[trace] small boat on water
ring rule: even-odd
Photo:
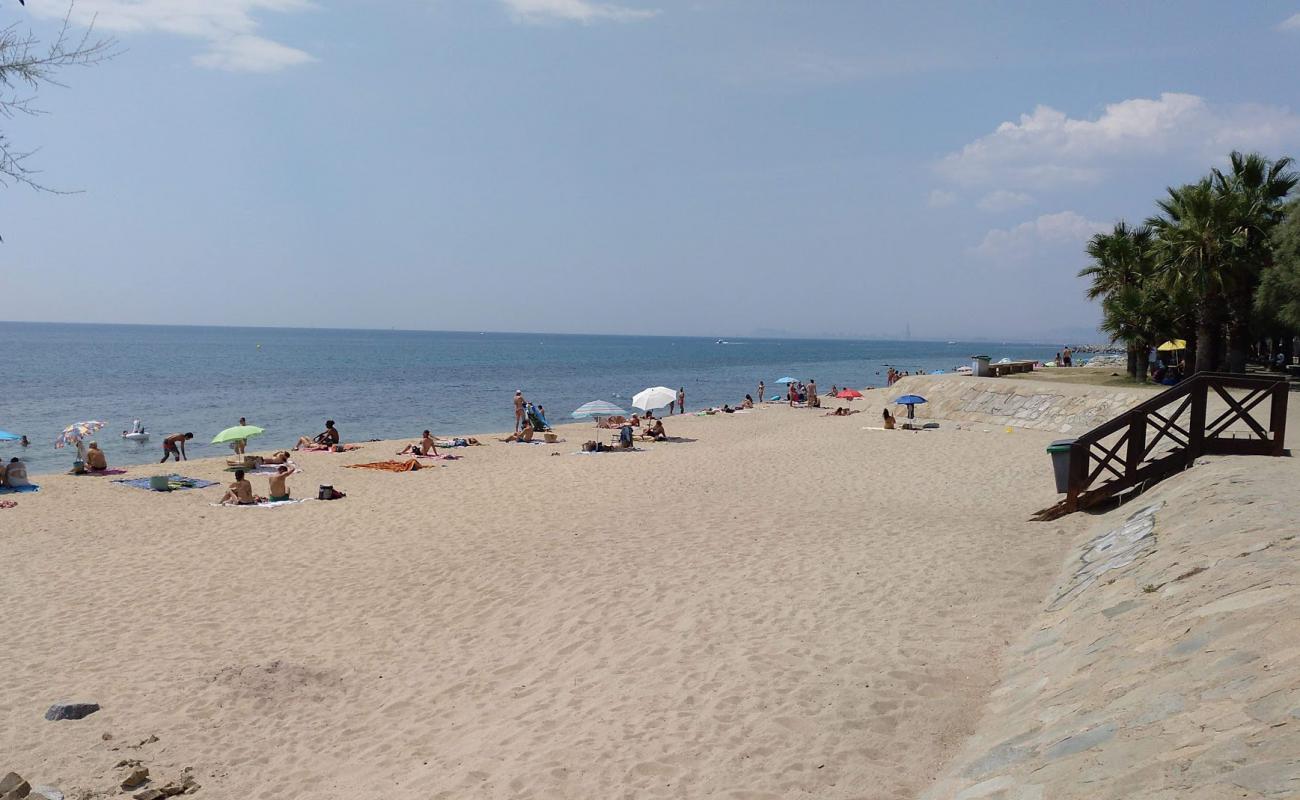
[[[133,421],[133,426],[131,431],[123,431],[121,436],[124,440],[140,442],[149,440],[149,434],[145,429],[141,421],[137,419]]]

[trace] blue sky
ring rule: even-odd
[[[1142,219],[1166,186],[1196,178],[1235,147],[1300,156],[1300,3],[1012,3],[510,0],[78,0],[72,15],[117,38],[124,52],[108,64],[66,73],[39,97],[47,115],[4,123],[16,145],[38,145],[42,181],[80,194],[44,196],[19,186],[0,190],[2,318],[22,320],[728,335],[775,328],[797,334],[932,337],[1083,338],[1099,317],[1076,278],[1086,236],[1122,217]],[[68,7],[54,0],[4,4],[4,16],[47,36]]]

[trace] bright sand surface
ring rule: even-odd
[[[922,792],[975,726],[1006,648],[1034,618],[1084,518],[1030,524],[1028,514],[1056,501],[1044,448],[1052,433],[1018,430],[877,431],[880,402],[871,391],[848,419],[773,404],[745,414],[669,419],[668,431],[691,441],[641,445],[643,452],[575,455],[590,427],[565,426],[561,445],[490,444],[453,451],[464,458],[411,474],[342,469],[343,465],[393,457],[394,443],[372,443],[353,453],[295,455],[306,472],[289,480],[300,497],[326,482],[348,493],[347,499],[267,509],[215,508],[221,487],[164,494],[124,487],[98,477],[40,476],[41,491],[0,512],[0,767],[81,798],[117,793],[121,759],[140,759],[160,785],[192,766],[203,797],[903,798]],[[104,709],[80,722],[46,722],[44,709],[57,701],[98,702]],[[184,463],[183,474],[227,482],[221,461]],[[130,477],[165,472],[139,466]]]

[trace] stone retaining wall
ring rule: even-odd
[[[1202,800],[1300,797],[1300,568],[1300,495],[1300,467],[1290,458],[1242,457],[1207,459],[1121,509],[1096,518],[1063,571],[1036,624],[1009,653],[1002,683],[994,690],[978,728],[945,774],[922,796],[923,800],[1048,800],[1126,798]],[[1046,524],[1042,535],[1061,535]]]
[[[1016,379],[978,378],[956,375],[909,376],[888,389],[874,391],[887,392],[889,400],[906,393],[919,394],[927,399],[927,404],[917,407],[917,417],[1034,429],[1078,435],[1116,416],[1153,395],[1155,390],[1127,389]]]

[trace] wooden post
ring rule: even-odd
[[[1071,444],[1070,453],[1068,488],[1066,501],[1067,507],[1070,511],[1078,510],[1080,496],[1086,488],[1085,483],[1088,472],[1091,445],[1076,441]]]
[[[1272,390],[1270,424],[1269,428],[1272,435],[1272,445],[1271,456],[1282,456],[1285,451],[1285,434],[1289,388],[1288,383],[1284,380],[1275,384]]]
[[[1191,467],[1197,457],[1203,454],[1204,447],[1207,401],[1209,389],[1208,378],[1204,375],[1194,375],[1190,380],[1195,382],[1191,389],[1191,402],[1189,424],[1189,438],[1187,450],[1186,466]]]
[[[1131,478],[1138,469],[1145,453],[1147,417],[1146,413],[1134,413],[1130,422],[1128,436],[1125,469],[1125,476]]]

